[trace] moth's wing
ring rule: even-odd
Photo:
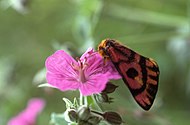
[[[158,65],[157,65],[155,61],[149,58],[144,57],[128,48],[124,46],[120,45],[114,46],[113,45],[106,50],[109,57],[112,62],[113,63],[120,74],[122,76],[123,80],[128,87],[134,98],[139,105],[145,110],[149,110],[152,105],[156,95],[158,89],[159,71]]]

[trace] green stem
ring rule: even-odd
[[[87,106],[88,106],[88,103],[87,96],[84,96],[84,105]]]
[[[92,97],[94,104],[99,111],[103,111],[102,110],[94,97],[94,95],[90,96]]]
[[[80,93],[80,99],[79,104],[82,105],[83,105],[83,96],[81,92]]]

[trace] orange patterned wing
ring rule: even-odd
[[[109,60],[110,59],[122,77],[124,82],[125,82],[137,103],[145,110],[149,110],[152,105],[156,95],[158,89],[159,73],[159,69],[157,64],[153,59],[147,58],[122,45],[114,40],[108,39],[106,39],[101,42],[98,48],[99,53],[107,60]]]

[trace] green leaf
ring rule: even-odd
[[[77,109],[79,106],[79,104],[76,97],[75,97],[73,102],[73,106]]]
[[[68,99],[67,98],[63,98],[63,100],[66,104],[66,108],[69,109],[67,108],[73,107],[73,106],[72,102]]]

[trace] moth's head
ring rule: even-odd
[[[105,58],[108,58],[107,49],[113,44],[114,40],[110,39],[104,39],[106,40],[102,40],[98,47],[98,51],[101,56]]]

